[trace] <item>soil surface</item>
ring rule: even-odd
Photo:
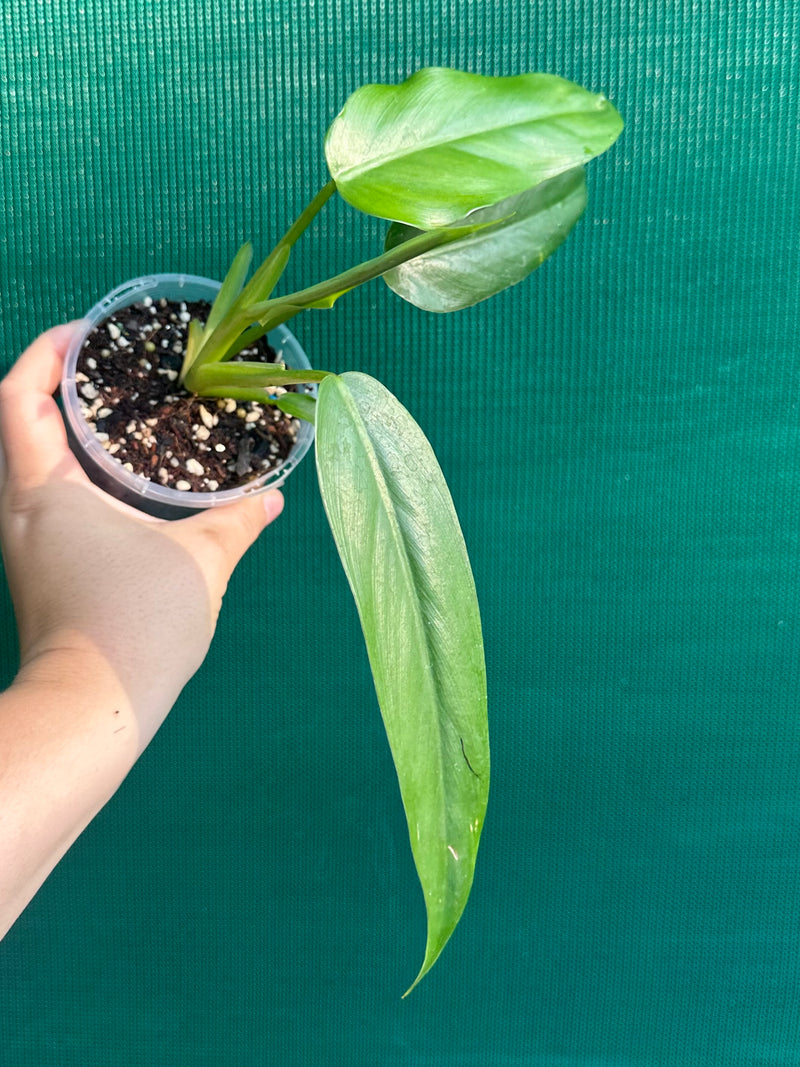
[[[194,397],[177,384],[191,318],[205,321],[210,305],[148,299],[117,312],[93,330],[85,342],[77,364],[77,387],[83,414],[107,451],[128,469],[157,483],[187,492],[224,490],[239,486],[279,465],[289,454],[297,436],[298,422],[270,404]],[[277,362],[276,352],[263,339],[238,357],[252,361]]]

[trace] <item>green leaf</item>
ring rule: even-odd
[[[390,288],[410,303],[429,311],[448,312],[465,308],[519,282],[539,266],[565,239],[585,209],[586,193],[583,168],[576,168],[488,208],[477,210],[467,217],[470,222],[500,220],[499,225],[477,231],[458,241],[409,260],[382,276]],[[394,222],[387,233],[386,248],[392,248],[419,234],[418,229]]]
[[[447,486],[429,443],[410,415],[380,383],[362,373],[329,376],[320,384],[316,422],[317,468],[322,498],[359,613],[381,711],[398,776],[416,866],[425,897],[428,927],[424,960],[414,985],[430,969],[458,922],[468,898],[488,796],[489,760],[485,671],[478,603],[465,545]]]
[[[427,229],[452,222],[473,210],[524,192],[542,181],[580,165],[608,149],[622,130],[622,119],[608,99],[551,74],[533,73],[507,77],[490,77],[441,68],[423,69],[398,86],[368,85],[354,91],[328,131],[325,143],[327,163],[341,195],[352,205],[367,213]]]
[[[314,425],[316,415],[316,401],[314,397],[304,393],[287,392],[274,401],[275,406],[285,413],[293,417],[302,419]]]

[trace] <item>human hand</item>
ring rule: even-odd
[[[227,583],[237,562],[266,525],[283,510],[282,494],[272,491],[177,521],[154,520],[116,501],[92,486],[69,449],[63,422],[53,394],[57,388],[72,327],[65,324],[42,334],[25,352],[0,384],[0,444],[6,458],[0,464],[0,542],[18,624],[21,658],[20,679],[58,678],[76,686],[91,678],[95,694],[121,686],[135,716],[141,749],[147,742],[207,652]]]

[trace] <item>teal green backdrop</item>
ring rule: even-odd
[[[0,15],[0,320],[4,367],[44,326],[76,316],[117,283],[150,270],[181,270],[218,277],[243,239],[263,252],[325,179],[321,144],[326,127],[351,90],[366,81],[394,81],[432,63],[497,74],[548,69],[610,95],[628,123],[619,144],[589,168],[589,209],[567,244],[524,285],[450,318],[419,313],[376,283],[295,324],[316,364],[375,373],[413,410],[430,436],[450,482],[472,556],[486,629],[494,784],[471,902],[436,968],[405,1002],[399,999],[422,959],[425,911],[356,618],[306,461],[286,485],[287,511],[251,551],[233,579],[211,655],[124,786],[69,853],[0,947],[0,1063],[6,1067],[227,1067],[318,1065],[410,1067],[660,1067],[800,1064],[800,369],[796,340],[800,309],[800,16],[794,0],[139,0],[6,0]],[[288,268],[293,287],[363,259],[377,248],[383,230],[340,207],[327,210]],[[12,608],[0,592],[0,684],[11,681],[17,664]]]

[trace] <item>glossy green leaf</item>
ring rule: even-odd
[[[478,604],[465,545],[447,486],[429,443],[410,415],[382,384],[362,373],[328,376],[320,385],[316,411],[316,456],[321,493],[333,533],[358,608],[383,719],[395,763],[416,866],[425,897],[428,925],[425,957],[416,982],[430,969],[458,922],[469,894],[488,795],[489,763],[485,670]]]
[[[584,163],[606,150],[621,133],[622,119],[608,99],[552,74],[534,73],[505,77],[491,77],[442,68],[423,69],[398,86],[367,85],[354,92],[330,127],[325,142],[326,161],[340,193],[351,204],[366,213],[428,229],[458,220],[472,211],[526,191],[538,183]]]
[[[470,222],[500,220],[498,226],[475,232],[461,240],[411,259],[383,275],[390,288],[410,303],[429,311],[448,312],[468,307],[520,281],[537,268],[562,243],[585,209],[586,193],[583,168],[576,168],[488,208],[477,210],[468,217]],[[387,233],[386,248],[394,247],[422,232],[405,224],[394,223]]]

